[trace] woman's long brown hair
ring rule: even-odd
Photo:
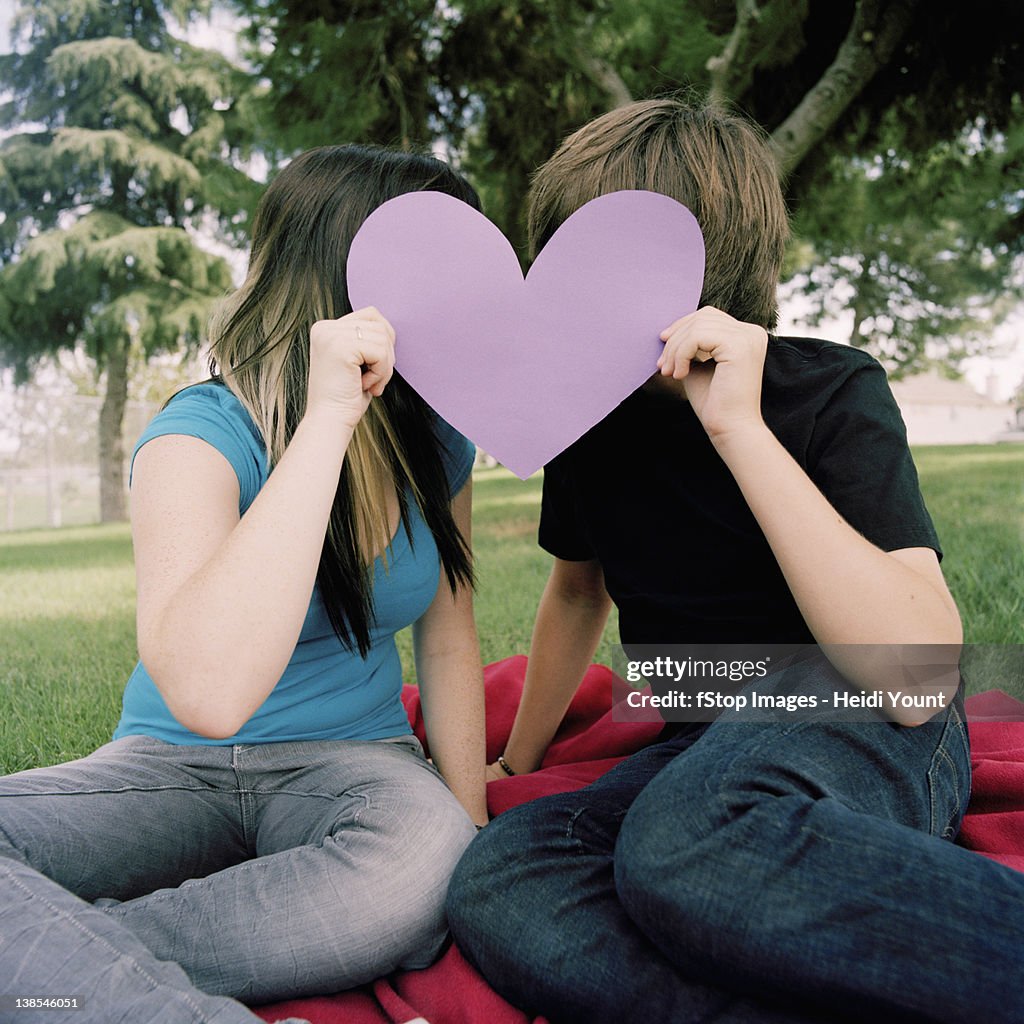
[[[407,192],[426,190],[445,192],[479,209],[479,200],[467,182],[445,164],[430,157],[360,146],[329,146],[308,151],[290,162],[270,184],[254,216],[249,270],[243,285],[222,304],[211,323],[211,373],[225,382],[245,406],[264,438],[270,469],[279,461],[305,411],[309,365],[309,331],[314,322],[351,313],[345,267],[351,241],[367,216],[388,199]],[[472,583],[471,555],[452,518],[450,492],[437,437],[435,414],[396,372],[381,397],[373,399],[354,433],[343,463],[316,578],[332,626],[342,643],[365,657],[371,645],[374,552],[386,549],[391,539],[386,500],[389,486],[398,494],[402,528],[410,532],[409,491],[434,537],[450,588]]]

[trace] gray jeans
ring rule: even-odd
[[[437,956],[447,936],[444,905],[449,876],[475,832],[471,821],[411,736],[375,741],[297,742],[239,746],[177,746],[136,735],[111,742],[82,760],[0,778],[0,996],[77,996],[85,1008],[73,1014],[76,1023],[252,1022],[258,1019],[235,1000],[258,1003],[346,989],[399,968],[425,967]],[[0,1010],[0,1018],[27,1024],[53,1011]]]

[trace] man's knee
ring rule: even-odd
[[[519,857],[512,845],[516,828],[511,824],[512,812],[507,812],[482,829],[465,851],[455,868],[448,887],[447,898],[447,915],[456,941],[471,943],[478,930],[487,930],[495,915],[500,917],[502,912],[494,908],[509,892],[516,882],[511,878]]]
[[[755,837],[768,839],[759,826],[766,810],[763,801],[772,800],[772,795],[744,785],[723,785],[721,780],[698,782],[681,778],[674,781],[664,773],[634,802],[623,822],[614,852],[614,878],[617,895],[625,911],[645,932],[652,921],[672,922],[670,927],[697,938],[716,926],[724,915],[730,917],[743,913],[750,841]]]

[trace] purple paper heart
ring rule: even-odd
[[[459,200],[438,192],[408,193],[386,202],[369,216],[353,240],[348,261],[348,285],[353,308],[375,305],[396,329],[396,366],[412,387],[444,418],[524,480],[598,422],[655,372],[662,345],[658,334],[675,319],[696,309],[703,283],[704,245],[697,221],[686,207],[663,195],[644,191],[621,191],[598,197],[577,210],[555,233],[524,278],[511,245],[494,224]]]

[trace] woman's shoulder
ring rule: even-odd
[[[243,404],[227,385],[217,380],[209,380],[185,387],[171,396],[147,427],[147,432],[151,429],[161,429],[171,425],[220,426],[237,434],[238,440],[247,445],[263,446],[258,429]]]
[[[172,396],[145,428],[135,447],[133,458],[144,445],[158,437],[173,435],[189,436],[204,441],[221,453],[234,469],[239,481],[242,504],[246,508],[265,481],[268,472],[265,450],[259,431],[242,403],[226,385],[215,379],[186,387]]]
[[[462,489],[470,475],[476,458],[476,445],[439,415],[434,414],[434,430],[445,472],[448,480],[450,491],[453,496]]]
[[[240,420],[251,426],[252,420],[242,403],[226,384],[216,378],[186,386],[171,396],[157,415],[162,415],[172,411],[177,414],[187,414],[192,413],[199,415],[212,413],[226,419]]]

